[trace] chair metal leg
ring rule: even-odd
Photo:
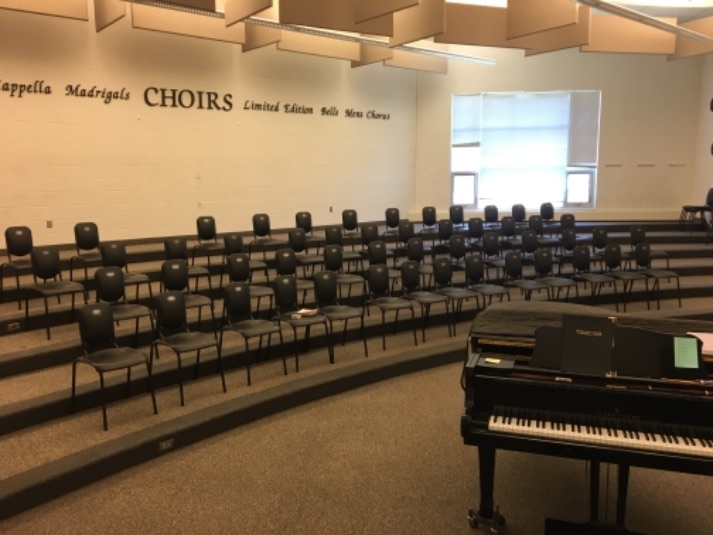
[[[105,431],[109,430],[108,429],[108,423],[106,405],[104,376],[102,372],[99,372],[100,382],[100,392],[102,400],[102,406],[103,426]]]

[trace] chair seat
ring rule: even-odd
[[[217,341],[214,335],[200,332],[182,332],[170,335],[157,340],[157,343],[169,346],[175,351],[179,353],[193,351],[213,346],[217,346]]]
[[[508,289],[502,286],[490,284],[477,284],[470,287],[470,289],[482,295],[505,295],[509,293]]]
[[[150,279],[149,279],[148,275],[141,273],[134,273],[124,272],[124,284],[133,284],[150,283]]]
[[[43,296],[53,296],[74,293],[84,292],[85,288],[81,283],[69,281],[50,281],[33,286],[29,288]]]
[[[363,284],[366,280],[360,275],[349,273],[339,273],[336,275],[337,283],[340,284]]]
[[[608,274],[615,278],[623,281],[627,281],[644,280],[647,276],[640,272],[626,271],[615,271]]]
[[[300,315],[297,311],[289,313],[284,313],[279,315],[279,320],[288,323],[294,328],[312,326],[310,325],[324,324],[327,318],[322,314],[318,313],[310,316]]]
[[[319,312],[331,320],[342,320],[354,318],[358,318],[362,316],[362,311],[358,308],[345,305],[330,305],[325,307],[320,307]]]
[[[78,358],[77,361],[86,363],[92,366],[100,372],[107,372],[125,368],[140,364],[146,364],[148,360],[147,356],[140,350],[127,347],[122,347],[118,348],[109,348],[91,353]]]
[[[207,306],[213,307],[213,301],[209,297],[199,294],[185,294],[185,304],[186,308],[191,308]]]
[[[324,260],[323,256],[319,255],[304,254],[300,255],[296,255],[296,259],[298,264],[303,265],[308,265],[321,264]]]
[[[411,308],[411,302],[405,298],[396,297],[384,296],[386,297],[381,297],[371,300],[370,303],[378,307],[383,310],[394,310],[407,308]]]
[[[670,270],[662,269],[646,269],[639,272],[646,276],[652,278],[677,278],[680,276],[675,272]]]
[[[578,284],[574,280],[563,277],[543,277],[541,280],[548,285],[552,287],[560,287],[558,288],[575,286]]]
[[[474,291],[466,288],[454,287],[439,288],[439,292],[443,294],[449,298],[458,300],[462,299],[477,298],[478,294]]]
[[[587,273],[583,274],[580,274],[573,276],[573,280],[580,280],[588,282],[592,284],[604,284],[614,282],[614,278],[607,275],[594,273]]]
[[[448,300],[448,296],[444,294],[440,294],[435,292],[423,291],[413,291],[415,292],[410,292],[404,295],[407,298],[417,302],[421,304],[432,304],[436,303],[445,302]]]
[[[189,265],[188,270],[189,276],[193,277],[202,276],[206,276],[210,275],[210,272],[206,266]]]
[[[118,321],[122,320],[133,319],[149,316],[151,316],[151,310],[145,306],[137,304],[127,304],[121,303],[119,304],[114,304],[111,308],[114,320]]]
[[[314,284],[311,280],[301,279],[296,279],[296,285],[298,292],[301,292],[313,290]]]
[[[240,333],[247,337],[260,336],[279,332],[280,328],[278,324],[273,321],[264,319],[246,319],[227,326],[226,329],[232,330]]]
[[[251,297],[270,297],[274,295],[274,292],[272,288],[262,285],[258,284],[252,285],[252,283],[249,287]]]

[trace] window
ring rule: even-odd
[[[561,91],[536,93],[485,93],[469,95],[454,95],[452,104],[451,189],[453,203],[480,208],[489,204],[508,206],[518,203],[534,208],[545,202],[550,202],[557,208],[577,206],[593,208],[598,152],[600,91]]]

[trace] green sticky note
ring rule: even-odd
[[[674,365],[676,368],[697,369],[699,364],[698,359],[698,342],[696,338],[688,337],[674,337]]]

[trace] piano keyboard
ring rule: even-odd
[[[713,431],[703,428],[664,424],[655,422],[632,421],[534,410],[496,406],[489,419],[488,430],[512,434],[527,435],[539,438],[546,438],[600,445],[608,447],[622,447],[703,457],[713,457]]]

